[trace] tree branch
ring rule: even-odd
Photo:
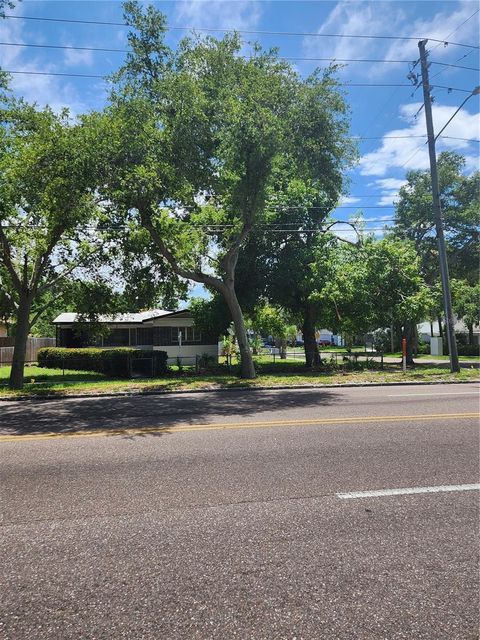
[[[46,291],[53,288],[57,283],[66,277],[71,273],[77,268],[81,266],[82,264],[88,258],[83,258],[76,262],[66,269],[62,273],[58,275],[50,281],[38,288],[37,293],[40,295]]]
[[[36,290],[39,282],[44,271],[48,260],[52,252],[56,245],[59,241],[63,234],[63,230],[61,231],[57,231],[57,233],[53,234],[44,252],[39,255],[36,260],[34,266],[32,275],[29,286],[32,290]]]
[[[22,285],[21,281],[16,271],[12,261],[10,247],[7,238],[3,229],[0,224],[0,241],[2,249],[0,256],[12,280],[13,285],[19,293],[21,291]]]
[[[337,239],[352,246],[358,247],[358,242],[353,242],[341,237],[337,236]],[[342,222],[342,224],[346,224],[352,227],[357,236],[358,240],[360,240],[360,235],[357,229],[353,223],[345,221],[346,222]],[[334,222],[330,224],[324,229],[323,233],[327,233],[331,228],[337,224],[338,224],[338,222]]]
[[[227,274],[232,277],[238,258],[240,248],[248,236],[253,226],[253,221],[250,219],[243,223],[241,231],[233,241],[231,246],[219,262]]]
[[[141,222],[142,226],[147,229],[153,241],[160,251],[160,252],[170,265],[174,272],[181,277],[211,286],[221,292],[226,285],[221,279],[211,276],[200,271],[195,271],[183,268],[179,266],[173,254],[165,244],[157,230],[154,226],[149,216],[144,212],[140,210]]]

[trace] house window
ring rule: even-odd
[[[153,328],[138,328],[137,331],[137,344],[141,346],[143,345],[147,346],[149,345],[153,345]]]
[[[197,329],[194,327],[188,327],[186,330],[188,331],[187,336],[187,340],[191,342],[200,342],[201,340],[201,332]]]
[[[120,328],[118,329],[112,329],[108,335],[104,337],[104,346],[129,346],[129,328]]]
[[[179,335],[181,331],[182,337],[182,342],[186,341],[185,328],[181,327],[172,327],[171,330],[171,342],[174,343],[179,343]]]
[[[171,327],[171,339],[172,343],[177,344],[179,343],[179,334],[181,331],[182,337],[182,343],[201,342],[201,332],[194,327]]]

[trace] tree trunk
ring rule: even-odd
[[[474,342],[473,323],[469,324],[467,324],[468,330],[468,344],[473,346]]]
[[[394,324],[392,321],[390,329],[390,343],[391,353],[394,353],[395,351],[395,331]]]
[[[302,327],[302,333],[303,337],[306,362],[306,366],[309,367],[319,366],[321,364],[321,360],[315,335],[315,318],[313,309],[311,305],[307,303],[304,313],[304,319]]]
[[[434,322],[430,321],[430,337],[434,337],[434,334],[433,323]]]
[[[280,344],[280,355],[281,359],[286,359],[287,357],[286,352],[287,354],[287,343],[286,339],[281,339]]]
[[[438,323],[439,331],[439,336],[443,338],[443,334],[442,319],[440,315],[439,314],[437,319]]]
[[[17,314],[17,321],[16,325],[14,349],[9,384],[10,389],[19,389],[23,388],[23,384],[25,361],[27,340],[30,328],[30,321],[31,299],[23,295],[20,299]]]
[[[233,286],[228,286],[222,291],[230,311],[234,325],[236,338],[239,346],[241,361],[241,377],[245,379],[252,379],[256,378],[256,374],[253,360],[249,345],[242,311]]]
[[[413,352],[415,336],[415,324],[411,321],[406,321],[404,328],[404,338],[406,339],[407,343],[406,364],[411,366],[415,364],[413,358]]]
[[[417,328],[416,323],[413,323],[412,327],[413,331],[413,354],[415,357],[418,356],[418,346],[419,348],[418,341],[418,332]]]

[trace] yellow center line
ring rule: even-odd
[[[89,430],[64,433],[51,432],[38,434],[14,435],[0,435],[0,442],[11,442],[65,438],[77,438],[110,436],[117,435],[130,436],[154,433],[170,433],[200,431],[286,427],[345,424],[362,424],[380,422],[399,422],[409,420],[431,420],[440,419],[444,420],[455,419],[480,418],[480,413],[441,413],[439,414],[423,414],[388,416],[343,417],[339,418],[321,418],[280,420],[230,423],[188,424],[171,425],[152,427]]]

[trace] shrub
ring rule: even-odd
[[[420,354],[430,354],[430,344],[426,342],[419,342],[417,351],[419,355]]]
[[[463,345],[458,345],[458,355],[467,356],[479,356],[480,354],[480,345],[470,345],[467,344]]]
[[[207,353],[203,353],[199,359],[198,361],[198,365],[201,370],[213,370],[217,365],[215,358]]]
[[[476,344],[472,345],[459,344],[457,343],[457,351],[459,356],[480,356],[480,345]],[[446,338],[443,346],[445,355],[449,355],[448,343],[447,343]]]
[[[163,351],[142,350],[130,348],[105,349],[95,348],[69,348],[48,347],[38,350],[38,363],[40,367],[51,368],[61,368],[71,370],[93,371],[114,377],[131,377],[131,360],[141,358],[153,358],[153,376],[164,375],[167,371],[167,353]]]

